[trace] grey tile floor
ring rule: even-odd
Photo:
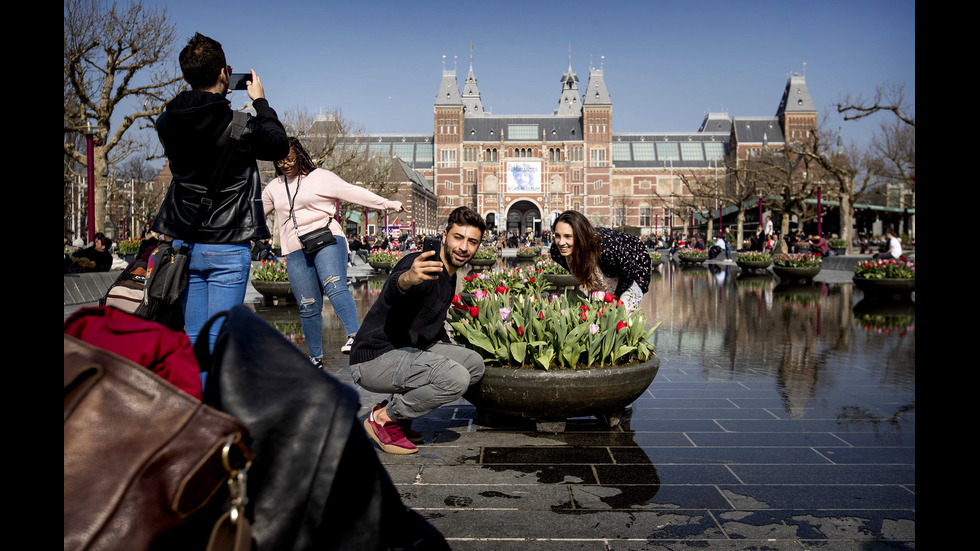
[[[915,461],[914,410],[887,421],[841,423],[836,409],[813,408],[800,418],[789,418],[766,388],[754,388],[751,381],[711,381],[684,368],[684,364],[665,358],[659,374],[647,392],[634,403],[631,423],[609,431],[590,418],[573,420],[565,433],[539,434],[531,425],[497,428],[479,426],[474,408],[464,401],[445,406],[413,425],[427,437],[418,454],[406,456],[379,455],[407,505],[422,513],[458,550],[561,549],[614,550],[655,549],[912,549],[915,545]],[[362,419],[381,397],[362,391]],[[349,383],[349,370],[335,366],[333,373]]]
[[[842,550],[915,549],[915,431],[914,386],[910,406],[907,392],[864,393],[869,380],[861,374],[835,373],[837,385],[850,385],[851,393],[869,395],[853,410],[816,402],[790,414],[771,378],[745,373],[725,379],[701,368],[694,359],[661,350],[662,368],[650,388],[634,404],[631,422],[610,431],[592,419],[573,419],[564,434],[535,433],[533,425],[492,428],[479,425],[474,407],[461,400],[416,421],[414,427],[427,437],[418,454],[400,457],[377,452],[404,500],[443,532],[453,549],[462,551],[573,550],[603,551],[699,549],[704,550]],[[352,385],[347,359],[329,345],[324,359],[330,373]],[[362,397],[361,420],[382,397],[355,386]],[[830,282],[848,283],[851,274],[827,269],[818,277]]]

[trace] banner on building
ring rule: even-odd
[[[542,190],[542,164],[539,162],[506,162],[507,175],[506,173],[506,187],[508,193],[540,193]]]

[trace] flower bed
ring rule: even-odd
[[[541,254],[541,247],[522,247],[518,248],[517,252],[517,256],[537,256]]]
[[[540,260],[536,261],[535,266],[539,273],[544,274],[567,275],[571,273],[551,258],[547,257]]]
[[[495,248],[486,246],[480,246],[471,259],[478,260],[493,260],[497,259],[497,251]]]
[[[117,242],[117,249],[120,254],[137,253],[143,239],[137,238],[127,239],[121,240]]]
[[[860,262],[856,265],[854,276],[856,278],[869,279],[915,279],[915,268],[914,263],[910,261],[903,256],[898,260],[891,259],[885,260],[872,260]]]
[[[651,261],[661,261],[662,258],[661,253],[657,252],[651,252],[649,254]]]
[[[524,293],[530,296],[540,296],[547,283],[541,276],[541,271],[533,266],[511,268],[504,270],[489,270],[464,276],[462,291],[466,293],[471,293],[478,299],[486,298],[488,293],[503,294],[512,291],[516,293]]]
[[[708,252],[703,250],[697,249],[685,248],[679,250],[677,253],[680,260],[686,262],[701,262],[707,260],[708,256]]]
[[[788,268],[818,268],[822,266],[822,261],[819,255],[799,253],[793,254],[782,254],[773,258],[774,266]]]
[[[401,256],[400,252],[383,249],[372,249],[369,254],[368,258],[368,262],[382,263],[387,262],[393,264],[397,263]]]
[[[747,262],[763,262],[767,263],[772,262],[772,255],[768,253],[755,251],[750,251],[748,252],[742,252],[738,253],[737,260]]]
[[[252,276],[255,280],[262,281],[284,282],[288,281],[288,274],[285,259],[276,261],[262,260],[258,266],[253,266],[252,271]]]
[[[450,311],[450,323],[456,341],[480,353],[488,364],[510,367],[531,367],[541,369],[615,366],[648,359],[654,352],[650,337],[659,324],[647,330],[644,316],[635,313],[629,317],[622,303],[607,293],[594,294],[586,300],[569,299],[564,295],[556,295],[552,300],[543,300],[534,295],[506,292],[481,293],[473,305],[466,307],[457,296]]]

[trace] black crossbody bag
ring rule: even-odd
[[[301,176],[297,178],[296,187],[296,193],[290,197],[288,182],[288,178],[283,174],[286,189],[286,193],[290,208],[290,216],[294,226],[294,230],[302,245],[303,251],[307,254],[314,255],[320,250],[327,246],[335,244],[337,241],[329,228],[329,219],[325,227],[300,235],[298,231],[298,226],[294,211],[294,199],[298,194]]]

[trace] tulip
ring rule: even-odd
[[[599,325],[594,323],[590,324],[590,334],[594,335],[598,333],[599,329]]]
[[[618,332],[620,330],[628,326],[627,325],[625,322],[621,321],[617,323],[616,331]]]
[[[502,320],[506,321],[508,318],[512,310],[511,308],[505,308],[507,307],[503,308],[501,308],[498,310]]]
[[[583,304],[579,306],[581,308],[583,312],[586,312],[588,310],[588,306],[587,304]]]
[[[461,295],[457,294],[453,295],[452,304],[459,304],[461,301]]]
[[[540,320],[544,320],[545,318],[544,312],[543,311],[539,311],[538,318]]]
[[[518,336],[523,336],[524,334],[524,330],[522,326],[518,326],[517,331]]]
[[[587,313],[584,311],[583,310],[580,317],[581,321],[585,321],[587,318]]]
[[[474,298],[477,299],[486,299],[488,296],[488,291],[484,290],[480,289],[482,290],[478,290],[474,291]]]
[[[613,294],[609,293],[605,293],[603,300],[608,303],[610,303],[614,301],[615,300],[615,296]]]
[[[507,288],[501,285],[502,286],[497,286],[496,291],[497,293],[502,294],[506,293],[508,290]]]
[[[479,311],[478,307],[474,305],[469,307],[468,310],[471,316],[475,318],[479,315]]]

